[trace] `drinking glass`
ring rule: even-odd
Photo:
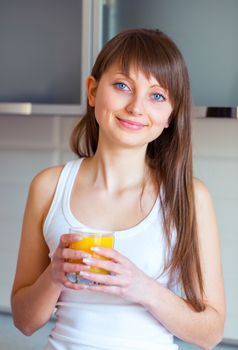
[[[94,258],[104,260],[108,260],[108,258],[101,256],[95,252],[90,249],[95,246],[99,246],[109,248],[113,248],[114,244],[114,232],[96,231],[85,231],[79,228],[70,228],[69,233],[79,234],[81,236],[81,240],[73,242],[69,245],[70,249],[82,250],[90,254]],[[95,284],[95,282],[87,280],[87,279],[79,274],[79,272],[68,272],[67,275],[68,280],[74,283]],[[103,269],[96,267],[90,266],[88,271],[95,273],[104,274],[109,274],[109,272]],[[69,262],[74,263],[78,263],[82,264],[84,262],[80,259],[69,259]]]

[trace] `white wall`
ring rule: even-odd
[[[25,116],[0,116],[0,220],[1,224],[0,245],[0,309],[9,309],[10,305],[10,291],[14,275],[21,230],[22,219],[29,186],[32,179],[39,171],[52,165],[60,164],[64,164],[67,160],[72,159],[73,155],[69,150],[68,141],[71,130],[77,119],[72,117]]]
[[[45,117],[0,116],[0,220],[1,224],[0,245],[0,308],[9,309],[10,305],[9,297],[15,269],[17,253],[20,238],[21,224],[28,188],[31,180],[37,172],[51,165],[61,164],[72,158],[73,154],[69,151],[68,140],[71,130],[77,119],[67,117]],[[238,257],[237,251],[238,247],[238,141],[238,120],[220,119],[201,119],[193,119],[194,157],[195,174],[206,182],[213,196],[219,224],[221,236],[223,263],[224,267],[228,314],[225,334],[226,338],[238,339]]]
[[[195,175],[205,181],[209,189],[213,196],[220,232],[224,274],[227,302],[227,319],[225,329],[225,338],[238,339],[238,256],[237,252],[238,246],[238,120],[234,119],[208,119],[203,118],[199,119],[194,119],[193,123],[194,141],[194,161]]]

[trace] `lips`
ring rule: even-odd
[[[135,121],[134,120],[122,119],[118,117],[117,118],[118,122],[119,120],[120,125],[121,125],[126,128],[135,130],[139,130],[145,127],[146,125],[141,122]]]

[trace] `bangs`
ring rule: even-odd
[[[168,65],[166,62],[166,58],[159,48],[154,46],[154,42],[153,44],[149,42],[142,37],[138,36],[131,36],[119,49],[115,57],[111,57],[110,61],[118,64],[123,73],[128,75],[129,71],[132,66],[135,70],[143,72],[147,79],[154,77],[162,87],[166,90],[170,91],[170,69],[168,69]]]
[[[142,29],[136,30],[131,30],[120,33],[106,44],[98,57],[92,70],[92,75],[99,81],[104,72],[113,64],[118,64],[123,73],[128,75],[131,67],[139,71],[143,72],[147,79],[154,77],[158,82],[162,88],[166,90],[168,94],[173,107],[177,106],[177,101],[181,100],[185,90],[189,87],[189,83],[186,66],[182,56],[176,45],[163,33],[158,30],[146,30]]]

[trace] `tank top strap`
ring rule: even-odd
[[[49,210],[43,225],[43,231],[44,235],[47,235],[47,233],[50,223],[59,204],[63,199],[70,192],[75,178],[80,165],[82,161],[82,157],[81,159],[72,160],[65,164],[59,177],[54,196]]]
[[[80,158],[73,162],[71,169],[66,180],[63,197],[62,198],[62,209],[66,220],[67,220],[69,215],[70,215],[70,199],[72,190],[75,180],[76,176],[78,172],[82,162],[84,158]]]

